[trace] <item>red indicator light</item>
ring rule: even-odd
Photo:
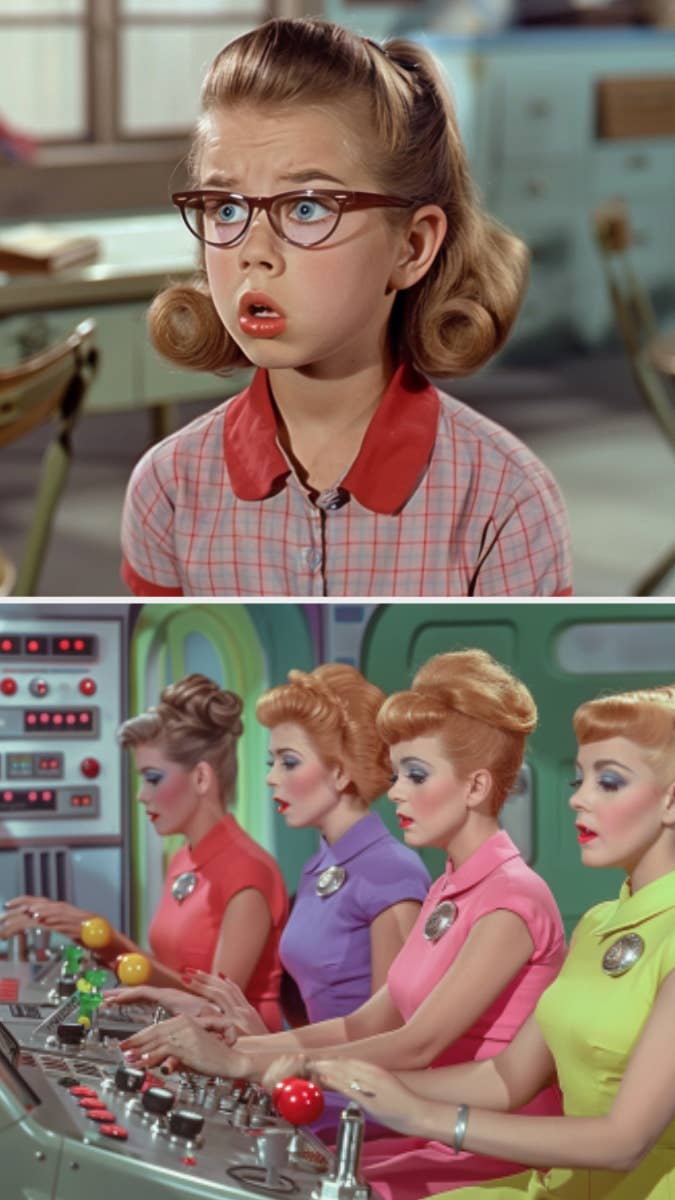
[[[33,713],[29,713],[26,718],[27,725],[33,725],[37,723],[37,716]]]
[[[7,638],[3,638],[0,642],[0,650],[5,653],[11,653],[13,647],[13,643],[11,639]]]
[[[40,713],[39,719],[40,723],[44,724],[48,724],[50,720],[50,714],[46,712]]]
[[[55,713],[53,716],[53,723],[55,726],[59,726],[63,724],[63,714],[59,713]]]
[[[91,678],[87,677],[81,680],[79,684],[79,689],[82,694],[89,696],[95,694],[97,690],[97,686],[95,681]]]
[[[13,799],[13,792],[9,791],[4,791],[2,795],[3,802],[11,802]]]
[[[68,713],[66,716],[66,724],[73,726],[76,722],[76,718],[74,714]]]
[[[85,725],[90,723],[90,714],[83,712],[79,716],[80,723]]]
[[[92,797],[89,795],[83,795],[80,800],[82,806],[91,806],[92,802]]]
[[[10,677],[4,677],[0,683],[0,690],[3,695],[10,696],[15,695],[18,689],[17,681]]]
[[[58,648],[63,651],[67,651],[71,648],[71,644],[70,639],[65,638],[61,638],[58,643]]]
[[[41,794],[41,798],[43,802],[50,802],[53,798],[54,795],[52,791],[43,791]]]
[[[85,649],[85,642],[80,638],[76,638],[73,643],[73,647],[76,651],[81,652]]]
[[[39,642],[35,639],[29,639],[27,642],[27,649],[29,653],[35,653],[39,651]]]
[[[181,1158],[181,1163],[187,1166],[195,1166],[197,1162],[196,1158],[190,1155],[186,1155]]]
[[[38,793],[35,791],[28,791],[28,798],[29,802],[33,802],[37,801],[38,797]]]

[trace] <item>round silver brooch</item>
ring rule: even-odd
[[[338,891],[344,884],[347,878],[347,872],[345,868],[341,866],[335,865],[325,869],[319,876],[315,885],[315,891],[317,895],[323,898],[331,895]]]
[[[643,939],[637,933],[631,933],[622,936],[608,948],[602,959],[602,968],[605,973],[613,977],[620,976],[629,971],[642,956],[644,949]]]
[[[434,909],[425,922],[424,931],[425,939],[435,943],[452,927],[457,915],[457,907],[454,902],[447,900],[442,902]]]
[[[191,872],[185,872],[178,876],[173,882],[171,886],[171,894],[178,903],[182,903],[195,889],[197,885],[197,877],[195,873]]]

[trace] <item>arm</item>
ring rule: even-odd
[[[174,542],[174,503],[171,495],[172,475],[174,463],[170,447],[162,443],[149,449],[137,464],[132,473],[125,496],[121,534],[123,558],[121,577],[135,595],[182,595],[180,565],[177,559]]]
[[[389,967],[405,942],[419,914],[421,903],[408,899],[392,905],[377,915],[370,926],[371,962],[371,994],[375,994],[386,982]]]
[[[475,567],[469,594],[479,596],[512,595],[533,596],[570,595],[572,588],[572,581],[568,519],[563,499],[551,474],[534,455],[520,447],[514,457],[510,456],[507,468],[507,491],[500,499],[496,511],[487,528],[479,559]],[[515,471],[516,487],[512,486]]]
[[[227,904],[221,923],[218,939],[211,966],[211,973],[216,974],[221,973],[245,989],[263,951],[272,927],[272,918],[268,904],[263,894],[257,888],[247,887],[236,893]]]
[[[655,1145],[659,1137],[675,1116],[675,1048],[672,1037],[672,1014],[675,1003],[675,972],[671,972],[661,986],[650,1015],[632,1055],[610,1112],[605,1115],[589,1117],[533,1117],[491,1112],[482,1108],[471,1109],[463,1148],[476,1153],[506,1158],[538,1167],[571,1166],[629,1172],[635,1168]],[[402,1113],[399,1099],[394,1105],[397,1111],[392,1127],[427,1138],[451,1142],[457,1115],[457,1106],[426,1100],[416,1102],[412,1093],[408,1092],[407,1113]],[[370,1111],[371,1098],[359,1096],[359,1101]]]

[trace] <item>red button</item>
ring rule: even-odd
[[[80,1107],[87,1109],[99,1110],[103,1107],[103,1103],[95,1091],[91,1091],[91,1093],[82,1096],[79,1100]]]
[[[0,683],[0,690],[3,695],[10,696],[15,695],[18,689],[18,685],[14,679],[10,677],[4,677]]]
[[[97,1097],[96,1089],[83,1085],[72,1085],[69,1090],[71,1095],[82,1097]]]
[[[113,1124],[102,1124],[99,1128],[101,1133],[109,1137],[122,1140],[126,1140],[128,1136],[127,1131],[121,1127]]]
[[[84,677],[79,684],[79,689],[82,694],[89,696],[95,694],[97,690],[97,684],[91,677]]]
[[[94,757],[90,757],[83,759],[80,765],[81,773],[87,778],[96,778],[100,772],[100,763]]]
[[[192,1156],[185,1156],[181,1158],[181,1163],[187,1166],[194,1166],[197,1164],[197,1160]]]
[[[114,1122],[115,1115],[106,1109],[104,1108],[98,1108],[96,1109],[90,1109],[86,1114],[88,1118],[94,1121],[106,1124],[110,1122]]]

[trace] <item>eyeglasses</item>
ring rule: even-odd
[[[245,235],[256,212],[266,212],[274,232],[285,241],[299,247],[310,248],[325,242],[335,231],[344,212],[379,207],[412,207],[414,201],[368,192],[346,192],[309,190],[280,193],[270,197],[250,196],[218,190],[197,190],[175,193],[171,196],[189,230],[204,244],[220,247],[230,247],[240,242]]]

